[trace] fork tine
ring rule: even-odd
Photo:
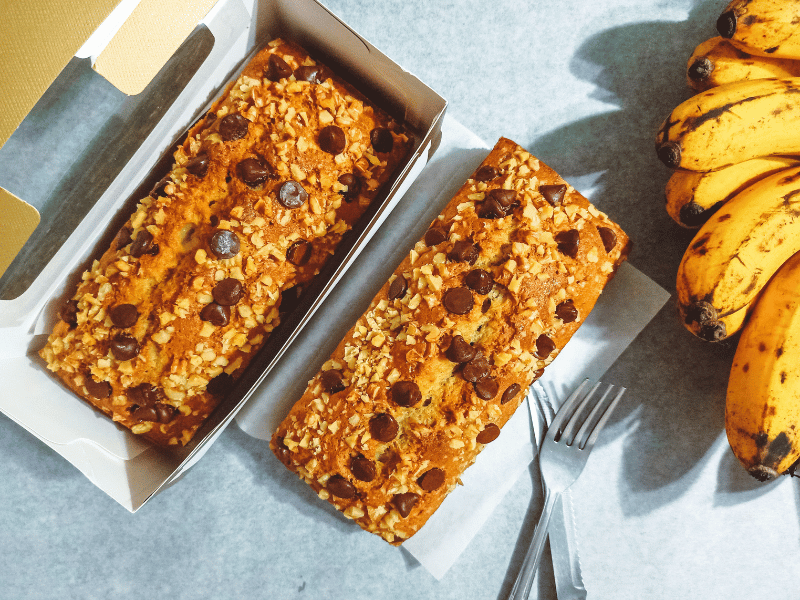
[[[580,395],[589,380],[585,378],[582,383],[578,386],[557,411],[555,418],[548,429],[547,436],[555,439],[561,437],[561,427],[571,417],[575,410],[575,405],[579,402]]]
[[[591,450],[595,443],[598,437],[600,432],[607,422],[627,388],[622,387],[608,406],[597,424],[594,428],[589,438],[581,448],[582,449]]]
[[[600,385],[598,381],[582,399],[578,407],[574,410],[561,435],[561,439],[567,446],[572,446],[576,438],[576,432],[580,426],[581,421],[578,417],[585,412],[586,408]]]
[[[592,430],[602,414],[603,406],[614,385],[609,385],[602,394],[601,398],[597,401],[588,417],[583,422],[578,432],[574,438],[573,442],[579,449],[583,449]],[[599,381],[597,386],[601,385]]]

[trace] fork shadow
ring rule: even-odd
[[[721,8],[716,0],[694,0],[685,21],[636,23],[604,30],[585,42],[571,60],[570,68],[575,76],[596,85],[592,97],[619,109],[579,120],[532,140],[528,145],[536,155],[579,188],[588,181],[592,201],[628,231],[636,232],[629,262],[674,295],[677,267],[694,233],[675,224],[664,210],[663,190],[670,173],[656,157],[653,140],[662,120],[679,104],[692,95],[684,79],[686,61],[697,43],[716,35],[714,24]],[[626,515],[645,514],[678,498],[700,475],[703,459],[724,430],[724,405],[727,382],[737,338],[713,345],[696,339],[681,326],[671,299],[602,378],[635,391],[636,402],[624,400],[611,419],[610,427],[627,425],[621,498]],[[725,457],[719,466],[717,502],[740,503],[767,490],[736,471],[735,465]]]

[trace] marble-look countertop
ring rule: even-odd
[[[505,598],[511,589],[542,504],[536,465],[521,477],[448,573],[438,582],[408,553],[363,532],[336,512],[275,460],[266,445],[232,425],[183,479],[131,515],[96,488],[80,472],[8,418],[0,416],[0,599],[132,598],[404,599]],[[513,139],[545,161],[624,227],[635,244],[629,262],[672,294],[677,265],[692,235],[671,222],[663,207],[663,187],[670,173],[656,160],[652,139],[662,119],[689,94],[684,81],[684,63],[696,44],[715,34],[714,22],[726,3],[719,0],[558,0],[546,3],[525,1],[327,0],[325,4],[378,48],[449,100],[448,113],[491,146],[501,135]],[[574,491],[589,599],[632,599],[796,597],[794,574],[799,563],[798,482],[788,477],[764,486],[746,475],[728,449],[724,433],[724,399],[735,343],[712,345],[695,340],[679,324],[669,301],[603,377],[630,389]],[[547,554],[534,595],[542,600],[557,598]]]

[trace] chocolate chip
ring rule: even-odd
[[[144,255],[149,253],[153,248],[153,243],[154,237],[148,230],[142,230],[137,234],[136,238],[131,245],[130,254],[135,258],[139,258]]]
[[[377,474],[377,469],[375,463],[360,454],[351,458],[350,469],[356,479],[365,482],[370,482],[374,480]]]
[[[539,191],[548,203],[554,206],[560,204],[563,200],[567,187],[565,184],[555,184],[551,185],[539,185]]]
[[[330,125],[323,128],[320,132],[318,138],[318,142],[321,149],[325,152],[333,155],[337,155],[344,151],[346,144],[346,137],[344,131],[339,127],[334,125]]]
[[[490,309],[491,305],[491,299],[487,297],[482,304],[481,308],[481,312],[484,314]]]
[[[475,383],[488,376],[491,370],[491,366],[489,363],[487,358],[482,354],[477,354],[472,360],[465,364],[462,370],[462,377],[468,382]]]
[[[278,192],[278,200],[280,204],[289,209],[296,209],[302,207],[304,203],[308,200],[308,194],[301,184],[293,180],[289,180],[280,185]]]
[[[398,381],[391,386],[391,398],[397,405],[405,407],[411,407],[418,403],[422,398],[420,389],[416,383],[412,381]]]
[[[393,505],[403,518],[408,517],[411,511],[419,499],[419,495],[412,492],[407,492],[394,495],[392,502]]]
[[[569,299],[557,305],[556,310],[556,316],[561,319],[565,323],[570,323],[576,321],[578,317],[578,309],[576,308],[572,299]]]
[[[286,465],[290,464],[290,452],[288,448],[285,444],[282,438],[276,438],[275,443],[275,447],[273,448],[273,452],[280,461]]]
[[[478,351],[471,345],[460,335],[453,336],[453,339],[445,354],[450,361],[457,363],[466,363],[474,359]]]
[[[153,406],[158,402],[163,400],[163,393],[161,389],[146,382],[128,389],[127,394],[129,400],[140,406]]]
[[[205,153],[201,153],[186,163],[185,167],[189,173],[203,179],[207,173],[210,162],[208,155]]]
[[[388,293],[388,298],[391,300],[399,299],[403,297],[406,293],[408,288],[408,284],[406,279],[402,276],[397,276],[390,285]]]
[[[77,299],[71,299],[64,303],[59,311],[59,318],[63,321],[70,325],[71,328],[77,325],[78,301]]]
[[[425,234],[424,238],[424,242],[427,246],[432,247],[446,241],[447,237],[445,233],[441,229],[435,228],[430,228]]]
[[[169,423],[175,416],[178,412],[176,408],[168,404],[159,402],[160,403],[156,403],[154,407],[156,411],[156,421],[160,423]]]
[[[200,316],[201,320],[210,322],[212,325],[220,327],[227,325],[230,319],[230,308],[216,303],[217,302],[212,302],[204,307],[200,312]]]
[[[379,153],[387,153],[392,151],[393,145],[393,137],[391,131],[387,128],[378,127],[373,129],[370,133],[370,140],[374,150]]]
[[[443,485],[445,481],[445,473],[442,469],[434,467],[435,468],[430,469],[417,479],[417,483],[424,491],[429,492],[434,491]]]
[[[207,392],[215,396],[222,396],[226,395],[233,385],[234,379],[232,375],[222,372],[211,380],[206,387]]]
[[[346,202],[350,202],[357,198],[361,191],[361,179],[353,173],[347,173],[340,176],[338,180],[342,185],[347,186],[347,190],[338,192],[344,197]]]
[[[542,359],[547,358],[556,347],[555,343],[546,335],[543,334],[537,337],[536,344],[536,350],[535,354],[537,358]]]
[[[139,422],[146,421],[157,421],[158,415],[154,406],[146,406],[132,405],[131,418]]]
[[[270,54],[264,74],[269,80],[277,82],[281,79],[289,77],[293,71],[289,64],[282,58],[274,54]]]
[[[137,403],[130,407],[131,417],[138,421],[151,421],[165,424],[170,422],[174,418],[177,413],[177,409],[171,405],[161,402],[150,401],[152,402],[142,405]],[[149,386],[149,384],[142,384],[142,386]]]
[[[89,395],[98,399],[103,399],[109,397],[112,392],[111,384],[107,381],[96,382],[92,377],[91,373],[87,372],[84,377],[84,384]]]
[[[390,442],[396,437],[399,431],[399,426],[396,420],[390,415],[386,413],[379,413],[370,418],[369,426],[371,437],[381,442]]]
[[[521,390],[521,386],[517,383],[513,383],[502,393],[500,404],[502,405],[507,403],[513,399],[518,395]]]
[[[484,165],[479,168],[476,172],[474,178],[475,180],[483,182],[489,181],[497,177],[498,173],[497,169],[495,167],[488,165]]]
[[[112,339],[110,343],[110,350],[112,354],[117,360],[124,361],[130,360],[139,354],[140,348],[138,341],[134,337],[127,334],[119,334]]]
[[[114,326],[121,328],[128,328],[133,326],[136,322],[138,318],[138,312],[136,308],[133,304],[122,304],[112,307],[109,311],[109,316]]]
[[[281,292],[279,308],[279,314],[285,314],[291,312],[299,305],[301,290],[298,286],[294,286]]]
[[[578,230],[572,229],[571,230],[559,232],[554,236],[559,251],[563,254],[572,258],[576,257],[578,252],[580,237]]]
[[[266,180],[274,177],[274,172],[270,164],[261,158],[248,158],[237,164],[237,174],[240,179],[251,188],[256,187],[261,184]]]
[[[500,432],[500,428],[494,423],[490,423],[477,435],[476,441],[481,444],[487,444],[495,440],[499,436]]]
[[[605,227],[600,226],[598,229],[604,248],[607,253],[610,253],[616,245],[617,237],[615,233],[612,229]]]
[[[534,376],[533,381],[535,381],[541,377],[544,373],[544,368],[539,368],[534,372]]]
[[[119,232],[116,238],[116,249],[121,249],[123,248],[132,242],[132,230],[128,227],[123,227]]]
[[[474,269],[467,274],[464,281],[469,288],[482,295],[488,294],[492,290],[494,283],[492,275],[487,271],[480,269]]]
[[[505,210],[497,202],[497,201],[491,198],[487,198],[477,207],[477,213],[480,218],[489,219],[497,219],[506,216]]]
[[[329,478],[326,484],[326,489],[334,496],[344,499],[352,499],[356,494],[356,488],[348,481],[340,475],[336,474]]]
[[[296,240],[287,250],[286,257],[289,262],[294,265],[299,266],[305,265],[310,260],[312,253],[312,246],[310,242],[303,240]]]
[[[458,287],[447,290],[443,295],[442,301],[446,309],[452,314],[463,315],[469,313],[473,306],[473,299],[471,291],[464,287]]]
[[[149,194],[152,198],[166,197],[167,195],[165,189],[168,183],[172,182],[170,174],[166,174],[161,180],[159,180],[151,190]]]
[[[222,118],[219,125],[219,133],[223,141],[234,141],[242,138],[246,136],[249,128],[249,121],[239,113],[232,113]]]
[[[490,400],[496,396],[499,390],[499,385],[495,379],[491,377],[484,377],[473,384],[476,393],[481,399]]]
[[[245,293],[241,282],[234,278],[225,278],[217,283],[212,290],[212,295],[217,304],[224,306],[232,306],[239,302]]]
[[[320,379],[323,391],[329,394],[333,394],[345,389],[342,372],[334,369],[330,369],[323,372]]]
[[[315,84],[322,84],[327,78],[324,68],[318,65],[303,65],[294,70],[294,76],[297,81],[303,81]]]
[[[488,197],[496,201],[498,205],[502,208],[505,214],[509,213],[517,203],[517,194],[515,190],[510,190],[499,188],[490,190],[487,194]]]
[[[216,231],[212,236],[210,240],[210,251],[219,259],[229,259],[234,257],[240,252],[240,240],[235,232],[228,230],[222,229]]]
[[[447,257],[450,260],[458,262],[466,262],[470,264],[474,264],[478,257],[479,253],[479,249],[471,240],[467,239],[468,240],[460,240],[454,243],[453,248],[448,252]]]

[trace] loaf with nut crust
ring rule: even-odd
[[[345,515],[396,546],[422,528],[484,446],[494,441],[523,399],[528,386],[540,376],[589,314],[602,290],[630,250],[626,234],[544,164],[510,140],[500,139],[490,154],[439,215],[388,280],[315,377],[274,434],[270,444],[277,457]]]
[[[77,290],[60,313],[61,318],[40,354],[48,365],[76,394],[130,430],[162,446],[186,444],[269,337],[296,291],[314,277],[342,239],[407,159],[414,142],[402,126],[294,44],[277,39],[257,54],[177,149],[171,170],[140,203],[111,246],[83,275]]]

